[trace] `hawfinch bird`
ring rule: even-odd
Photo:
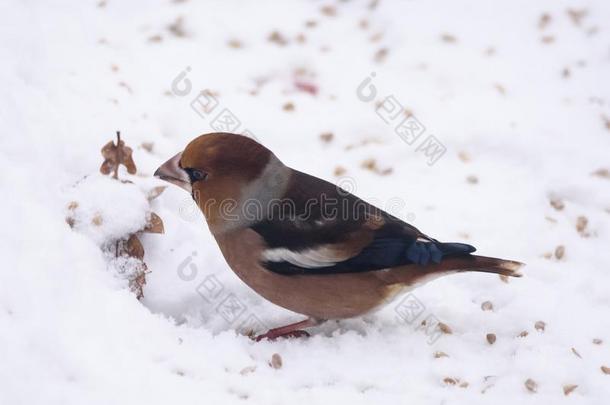
[[[301,329],[317,325],[325,320],[355,317],[371,312],[399,294],[441,276],[466,271],[486,272],[519,277],[520,262],[473,255],[474,246],[461,243],[444,243],[425,235],[416,228],[328,182],[285,166],[270,150],[248,137],[227,133],[212,133],[196,137],[186,148],[158,168],[154,175],[188,191],[201,209],[226,261],[239,278],[259,294],[276,305],[307,316],[306,320],[270,330],[255,339],[309,335]]]

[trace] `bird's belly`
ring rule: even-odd
[[[259,264],[261,252],[263,249],[261,237],[252,230],[245,230],[236,235],[217,236],[217,241],[226,260],[238,277],[259,294],[273,303],[295,312],[321,319],[338,319],[358,316],[369,312],[386,302],[398,293],[400,287],[390,285],[379,276],[384,272],[370,272],[346,274],[320,275],[302,275],[288,276],[270,272]]]

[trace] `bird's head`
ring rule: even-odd
[[[190,142],[183,151],[175,155],[156,170],[155,176],[178,186],[189,192],[205,216],[212,232],[220,232],[256,222],[265,214],[265,208],[271,200],[281,198],[287,186],[290,175],[290,169],[282,164],[269,149],[249,138],[241,135],[226,133],[212,133],[199,136]]]

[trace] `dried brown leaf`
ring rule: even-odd
[[[132,234],[127,240],[122,242],[122,247],[121,252],[131,257],[137,258],[142,260],[144,256],[144,250],[143,246],[140,241],[135,234]]]
[[[149,233],[154,233],[163,234],[164,232],[164,227],[163,222],[159,216],[153,212],[151,212],[150,217],[146,226],[145,227],[142,231],[142,232]]]
[[[137,170],[132,157],[132,150],[130,147],[126,146],[123,140],[118,140],[118,143],[111,141],[106,144],[101,150],[102,155],[105,159],[100,168],[100,172],[106,175],[114,172],[114,178],[117,178],[116,175],[118,171],[118,166],[122,164],[127,168],[128,173],[135,174]]]
[[[167,187],[168,186],[157,186],[147,191],[147,196],[148,201],[151,201],[156,198],[164,192]]]

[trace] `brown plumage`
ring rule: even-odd
[[[190,192],[204,214],[211,230],[229,266],[245,283],[266,299],[282,307],[308,316],[308,320],[272,330],[258,337],[271,339],[281,336],[299,336],[304,333],[298,329],[312,326],[323,320],[354,317],[368,313],[399,294],[443,275],[466,271],[495,273],[507,276],[519,276],[517,271],[523,264],[513,261],[473,255],[474,246],[456,243],[443,243],[427,236],[414,227],[365,202],[330,183],[286,167],[267,148],[244,136],[224,133],[215,133],[197,137],[185,149],[158,169],[155,175],[180,186]]]

